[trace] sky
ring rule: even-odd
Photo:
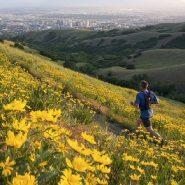
[[[46,6],[51,7],[51,6],[56,7],[81,6],[93,6],[97,7],[100,6],[102,7],[107,6],[122,7],[129,8],[148,9],[168,9],[185,8],[185,0],[0,0],[0,6],[1,8],[6,7],[11,7],[9,8],[16,7],[44,7],[42,6],[48,7]]]

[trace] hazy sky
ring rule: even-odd
[[[146,8],[152,9],[152,8],[156,9],[160,9],[179,8],[185,8],[185,0],[0,0],[0,7],[11,7],[30,6],[36,6],[40,7],[45,6],[57,6],[55,7],[64,6],[111,6],[120,7],[120,6],[124,7],[137,8],[141,8],[148,9]]]

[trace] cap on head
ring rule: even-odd
[[[146,81],[145,80],[141,81],[140,85],[143,90],[147,89],[149,85],[150,84]]]

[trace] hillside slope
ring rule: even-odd
[[[156,49],[165,48],[185,48],[185,45],[183,45],[185,23],[180,23],[178,24],[162,24],[140,28],[133,30],[114,30],[98,32],[93,31],[81,30],[49,30],[38,32],[31,32],[20,35],[14,38],[14,40],[27,44],[32,47],[51,57],[57,60],[63,60],[67,62],[72,62],[74,66],[76,63],[80,62],[79,59],[88,59],[88,63],[90,63],[93,67],[97,68],[106,66],[111,67],[117,65],[121,65],[123,66],[127,56],[128,56],[137,52],[154,48]],[[77,53],[81,51],[81,54],[77,55],[79,57],[73,57],[72,53]],[[181,43],[177,42],[180,38]],[[114,60],[114,63],[111,63],[111,60]]]
[[[94,117],[100,115],[104,116],[109,121],[114,121],[128,128],[134,128],[135,122],[139,115],[138,111],[131,107],[129,102],[135,97],[137,91],[112,85],[62,67],[59,65],[42,57],[27,53],[4,44],[0,44],[0,95],[1,99],[0,104],[0,121],[2,129],[0,131],[1,135],[0,156],[0,180],[1,184],[6,184],[11,181],[13,185],[22,180],[23,184],[28,181],[33,184],[50,185],[70,183],[82,184],[86,185],[93,184],[108,184],[112,185],[119,184],[141,184],[145,185],[155,183],[162,185],[165,183],[170,184],[178,183],[184,185],[184,173],[185,169],[183,165],[185,161],[184,155],[185,141],[185,105],[165,99],[161,99],[161,103],[159,107],[155,107],[156,114],[154,118],[154,127],[168,140],[168,144],[163,145],[160,141],[150,137],[145,132],[141,130],[136,133],[129,133],[125,129],[122,136],[115,136],[105,130],[101,122]],[[12,168],[7,172],[7,166]]]
[[[141,56],[137,57],[134,62],[136,69],[132,69],[128,70],[122,67],[111,67],[97,70],[95,74],[108,78],[116,79],[121,82],[122,81],[132,81],[137,78],[141,79],[144,78],[151,82],[150,83],[151,87],[157,91],[162,95],[165,96],[180,100],[181,101],[185,101],[183,94],[185,93],[185,75],[184,77],[185,69],[185,49],[154,49],[152,50],[144,51]],[[165,90],[167,86],[172,87]],[[160,87],[164,89],[159,90]]]
[[[83,99],[84,98],[92,99],[101,105],[105,106],[109,108],[108,114],[109,114],[111,118],[116,119],[118,115],[120,116],[117,121],[119,121],[123,124],[132,126],[135,119],[134,117],[138,112],[130,105],[130,101],[134,99],[136,94],[136,91],[129,89],[116,86],[98,80],[90,77],[86,75],[83,75],[77,72],[74,72],[48,60],[36,56],[8,46],[1,44],[0,51],[5,52],[9,57],[12,61],[20,63],[21,66],[37,77],[42,80],[50,79],[56,83],[56,84],[63,85],[75,96],[81,95]],[[173,107],[173,102],[161,102],[161,103],[164,107],[166,103],[167,104],[165,108],[161,110],[160,106],[155,108],[160,112],[165,113],[177,118],[179,117],[184,118],[184,114],[180,111],[184,111],[184,107],[179,107],[179,114],[175,115],[173,114],[174,110],[166,107]]]
[[[185,41],[185,23],[177,23],[173,24],[162,24],[144,27],[132,30],[114,30],[98,32],[83,30],[49,30],[38,32],[33,32],[25,33],[12,39],[37,50],[42,54],[61,63],[66,67],[91,75],[112,83],[133,88],[135,88],[137,83],[145,76],[151,83],[152,88],[158,91],[159,95],[185,102],[184,90],[185,78],[182,74],[185,72],[183,67],[185,63],[184,57]],[[176,78],[171,78],[171,73],[175,74]],[[126,70],[129,69],[133,69],[136,68],[136,70]],[[117,68],[118,65],[119,70],[115,71]],[[158,86],[159,83],[160,89]]]

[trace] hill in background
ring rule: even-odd
[[[185,71],[184,65],[185,65],[184,55],[185,51],[185,23],[168,24],[170,23],[144,27],[132,30],[115,30],[98,32],[83,30],[50,30],[38,32],[31,32],[15,37],[13,40],[37,50],[43,55],[47,56],[69,68],[92,75],[104,80],[118,85],[136,88],[139,81],[144,78],[151,82],[151,88],[156,91],[161,95],[185,102],[184,92],[185,90],[185,75],[183,75]]]

